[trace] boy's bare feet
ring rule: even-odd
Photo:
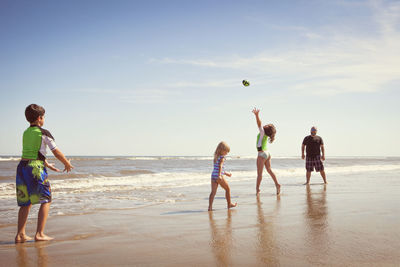
[[[302,184],[305,185],[309,185],[309,183],[305,182],[307,183]]]
[[[212,211],[212,208],[210,207],[209,206],[208,211]]]
[[[24,234],[17,234],[17,236],[15,238],[15,243],[23,243],[27,241],[32,240],[33,238],[28,236]]]
[[[236,207],[237,205],[237,203],[233,204],[234,203],[230,203],[228,206],[228,210],[230,208]]]
[[[276,185],[277,195],[281,194],[280,193],[280,191],[281,185],[279,184]]]
[[[49,241],[55,239],[44,234],[40,234],[38,232],[35,236],[35,241]]]

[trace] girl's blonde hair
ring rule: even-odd
[[[221,141],[218,145],[215,151],[214,156],[214,164],[217,161],[218,157],[222,155],[223,152],[225,152],[229,153],[230,149],[230,147],[223,141]]]

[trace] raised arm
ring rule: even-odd
[[[262,124],[260,119],[259,116],[259,112],[260,110],[256,108],[254,108],[252,112],[255,114],[256,120],[256,121],[258,128],[260,128]]]

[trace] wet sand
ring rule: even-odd
[[[1,227],[0,250],[1,266],[107,266],[114,265],[165,266],[188,265],[217,266],[308,266],[312,265],[347,266],[400,266],[400,244],[399,195],[398,186],[392,187],[390,193],[370,187],[366,189],[352,190],[345,186],[332,184],[314,184],[307,186],[296,184],[288,184],[280,197],[273,195],[272,188],[264,186],[260,199],[250,193],[233,195],[235,201],[239,203],[237,208],[228,210],[224,207],[226,203],[222,191],[218,192],[214,205],[215,211],[207,212],[208,196],[197,200],[127,209],[98,210],[92,213],[74,216],[54,216],[49,218],[47,225],[47,234],[57,239],[49,242],[31,242],[15,245],[13,241],[16,225]],[[33,236],[36,223],[30,222],[26,232]]]

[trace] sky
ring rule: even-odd
[[[52,133],[60,150],[67,155],[174,155],[179,156],[212,155],[219,141],[226,141],[231,147],[231,156],[256,156],[256,136],[258,131],[252,109],[259,108],[262,124],[273,123],[277,130],[275,141],[267,147],[274,157],[301,156],[301,142],[314,124],[325,143],[326,156],[400,156],[400,1],[355,1],[333,0],[281,1],[152,1],[103,1],[99,0],[45,1],[23,1],[1,0],[0,7],[0,110],[3,125],[0,137],[0,155],[20,155],[22,148],[22,133],[29,126],[24,115],[25,107],[32,103],[42,105],[46,110],[45,128]],[[245,88],[241,83],[245,78],[252,84]]]

